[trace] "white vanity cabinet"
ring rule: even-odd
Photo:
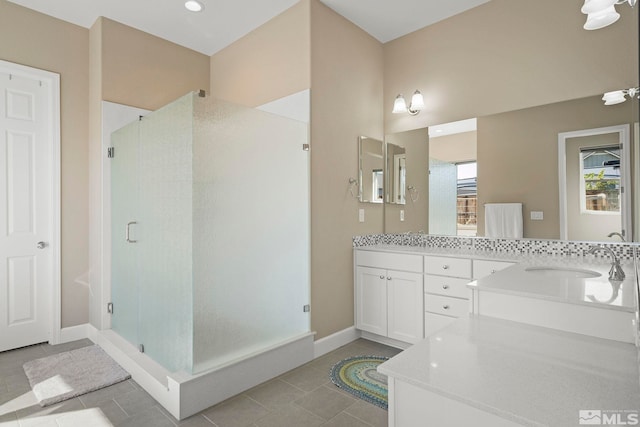
[[[355,319],[356,328],[363,331],[411,344],[415,343],[423,339],[423,298],[422,256],[409,254],[400,254],[357,250],[355,254],[355,310],[356,314]]]
[[[469,314],[469,290],[466,286],[472,277],[472,260],[467,258],[444,257],[428,255],[424,257],[424,287],[425,291],[424,298],[425,313],[424,322],[425,337],[431,335],[447,326],[458,318]]]

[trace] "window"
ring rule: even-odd
[[[457,170],[457,235],[468,235],[475,236],[477,232],[477,162],[468,162],[466,163],[460,163],[456,164]]]
[[[621,188],[620,183],[620,149],[618,145],[596,148],[581,149],[580,156],[581,175],[583,179],[581,181],[581,209],[583,213],[620,213]]]

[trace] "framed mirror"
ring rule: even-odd
[[[359,159],[359,175],[358,179],[359,191],[359,201],[363,203],[383,203],[384,193],[384,145],[382,141],[364,136],[358,137]]]

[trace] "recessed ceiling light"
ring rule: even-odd
[[[199,12],[203,10],[204,9],[204,5],[200,2],[196,0],[189,0],[184,3],[186,9],[193,12]]]

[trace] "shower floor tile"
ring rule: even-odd
[[[63,352],[94,344],[89,340],[81,340],[56,346],[42,344],[0,353],[0,423],[3,427],[45,426],[67,427],[93,425],[98,426],[163,427],[205,427],[209,426],[226,427],[300,427],[326,426],[387,427],[387,412],[375,406],[344,393],[330,382],[329,371],[334,364],[347,357],[359,355],[395,356],[400,350],[363,339],[359,339],[300,367],[181,421],[175,419],[138,385],[132,379],[53,406],[42,408],[36,404],[22,367],[25,362],[49,355]]]

